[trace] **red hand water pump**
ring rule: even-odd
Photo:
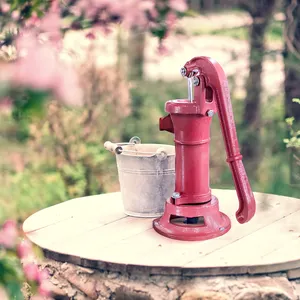
[[[214,59],[202,56],[194,58],[187,62],[181,70],[181,74],[188,79],[189,99],[181,99],[166,101],[165,110],[170,114],[160,119],[160,130],[174,133],[176,154],[175,163],[175,191],[171,198],[167,199],[163,216],[153,221],[153,227],[159,233],[169,238],[192,241],[197,240],[206,240],[220,236],[228,232],[231,227],[231,222],[227,215],[219,211],[218,199],[212,195],[209,183],[209,156],[210,128],[212,116],[217,112],[227,152],[227,161],[230,166],[239,202],[239,207],[236,213],[237,221],[242,224],[247,222],[254,216],[256,208],[255,200],[242,162],[234,120],[227,78],[221,66]]]

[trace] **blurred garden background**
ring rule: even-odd
[[[181,77],[179,70],[187,61],[196,56],[210,56],[220,63],[228,77],[238,135],[246,169],[254,191],[300,197],[300,171],[299,138],[300,104],[296,102],[300,95],[300,0],[255,0],[251,1],[233,0],[182,0],[98,1],[66,0],[60,1],[14,0],[1,3],[0,74],[0,224],[9,217],[21,222],[31,214],[38,210],[75,197],[118,191],[119,187],[115,157],[103,148],[104,141],[127,142],[133,136],[139,136],[143,142],[173,144],[172,134],[158,131],[158,119],[165,115],[164,105],[167,100],[187,97],[187,81]],[[211,134],[211,184],[213,188],[233,188],[233,182],[226,160],[226,155],[217,116],[214,116]]]

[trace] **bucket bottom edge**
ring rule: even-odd
[[[148,213],[143,213],[133,212],[126,210],[124,210],[124,213],[129,216],[133,217],[148,218],[155,218],[159,217],[163,215],[163,212],[154,214]]]

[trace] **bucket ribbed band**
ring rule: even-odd
[[[171,175],[175,174],[175,169],[171,169],[157,170],[139,170],[123,168],[118,168],[118,171],[122,173],[133,174],[151,175]]]

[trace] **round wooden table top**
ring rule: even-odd
[[[242,225],[235,220],[235,213],[238,207],[238,202],[235,190],[213,190],[213,194],[218,197],[221,211],[225,213],[230,217],[232,224],[231,230],[223,236],[206,241],[188,242],[175,240],[164,237],[155,232],[152,226],[152,218],[138,218],[126,216],[123,211],[121,193],[112,193],[73,199],[37,212],[29,217],[23,224],[23,229],[28,238],[34,243],[44,249],[46,257],[87,267],[123,272],[149,272],[149,274],[162,274],[195,276],[269,273],[283,271],[293,271],[299,274],[300,266],[300,199],[260,193],[254,193],[257,204],[257,213],[251,221]]]

